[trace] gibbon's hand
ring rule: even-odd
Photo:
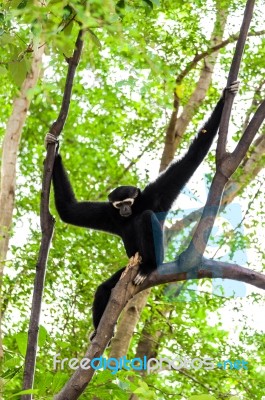
[[[223,99],[225,97],[225,93],[228,91],[236,95],[239,89],[240,83],[240,81],[236,81],[232,82],[230,86],[226,87],[223,91],[222,95]]]
[[[55,144],[56,146],[56,153],[58,153],[59,147],[59,142],[58,138],[54,135],[50,133],[48,133],[45,137],[45,139],[44,144],[46,149],[47,149],[49,144]]]

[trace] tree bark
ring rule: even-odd
[[[115,324],[122,310],[128,301],[136,294],[146,289],[157,285],[166,283],[193,279],[214,278],[230,279],[248,283],[265,290],[265,275],[240,266],[239,265],[216,261],[203,258],[199,265],[191,271],[185,263],[180,265],[178,261],[182,262],[180,256],[178,260],[160,268],[151,273],[140,286],[135,286],[131,283],[137,273],[139,265],[139,260],[137,255],[130,260],[129,267],[125,276],[120,280],[112,291],[110,299],[102,317],[96,335],[84,356],[78,368],[60,392],[54,398],[54,400],[75,400],[79,398],[93,377],[95,370],[91,365],[91,361],[98,357],[99,360],[105,349],[113,334]]]
[[[29,90],[36,86],[39,76],[44,48],[46,47],[42,46],[33,51],[31,69],[24,81],[21,88],[19,97],[14,99],[12,113],[9,118],[7,124],[2,147],[2,156],[0,182],[0,263],[0,360],[3,356],[2,339],[2,332],[1,328],[2,322],[2,283],[6,258],[8,249],[12,223],[12,219],[15,200],[16,176],[16,169],[19,146],[22,131],[30,105],[31,101],[27,94]]]
[[[56,144],[48,145],[46,158],[44,164],[40,210],[40,219],[42,235],[41,243],[36,268],[36,272],[33,291],[31,313],[28,334],[27,348],[24,365],[23,390],[31,389],[33,388],[36,360],[39,324],[44,286],[49,249],[53,234],[55,221],[50,213],[49,208],[50,190],[52,173],[56,149]],[[80,28],[75,45],[75,49],[72,57],[68,59],[68,70],[61,107],[58,118],[51,126],[50,131],[54,136],[58,137],[62,130],[68,114],[72,91],[73,82],[76,70],[80,60],[83,46],[83,30]],[[26,394],[21,396],[21,400],[32,400],[32,394]]]
[[[124,309],[123,314],[125,314],[127,318],[121,318],[117,327],[117,331],[119,332],[119,335],[115,335],[111,342],[111,348],[110,357],[119,358],[127,354],[129,347],[131,338],[132,338],[135,328],[138,322],[140,317],[140,313],[145,306],[150,291],[149,289],[143,292],[142,292],[137,295],[128,303]],[[120,336],[122,332],[122,337]]]

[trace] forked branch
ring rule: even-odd
[[[226,150],[226,146],[229,122],[234,96],[232,93],[226,93],[225,103],[220,124],[219,137],[216,156],[217,160],[217,170],[212,182],[206,204],[204,208],[202,216],[187,250],[181,256],[181,261],[183,261],[192,268],[201,260],[208,242],[210,234],[220,206],[224,188],[228,180],[239,164],[245,153],[236,149],[234,155],[238,154],[234,159],[232,155],[227,154]],[[230,85],[233,81],[237,80],[240,64],[247,35],[253,11],[255,0],[248,0],[246,7],[238,41],[230,70],[227,84]],[[264,107],[262,103],[242,137],[239,149],[243,149],[247,151],[264,118]]]

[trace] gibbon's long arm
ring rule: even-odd
[[[147,185],[142,194],[148,204],[149,200],[153,205],[153,211],[158,212],[169,211],[174,201],[182,189],[194,173],[205,157],[209,149],[218,130],[224,104],[223,95],[218,102],[210,117],[200,130],[190,146],[186,154],[181,159],[172,162],[166,170],[160,174],[156,180],[148,185]]]
[[[53,173],[53,181],[55,200],[55,204],[60,217],[64,222],[78,226],[100,230],[119,235],[120,233],[114,220],[111,215],[111,209],[112,205],[107,202],[78,202],[76,199],[66,172],[60,155],[58,154],[55,159]]]

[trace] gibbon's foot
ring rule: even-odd
[[[142,259],[138,252],[136,254],[129,259],[129,262],[125,269],[122,273],[120,277],[120,280],[127,274],[130,269],[135,267],[136,266],[141,263]]]
[[[97,334],[97,330],[95,330],[90,334],[89,339],[91,343],[92,341],[96,335]]]
[[[93,331],[89,337],[90,342],[92,342],[95,337],[97,333],[97,330]],[[107,345],[108,348],[111,344],[111,340],[112,340],[111,338]]]
[[[235,81],[231,83],[231,85],[226,88],[229,91],[235,94],[237,93],[239,89],[240,83],[239,81]]]
[[[147,276],[148,275],[141,272],[138,272],[138,273],[134,279],[133,282],[134,285],[137,286],[141,285],[143,283]]]
[[[50,144],[59,144],[59,142],[58,138],[54,135],[50,133],[48,133],[45,138],[45,146],[46,150],[48,146]]]
[[[127,274],[130,269],[134,267],[134,265],[132,265],[129,263],[124,270],[121,275],[119,280],[120,280]]]
[[[97,334],[97,330],[95,330],[90,334],[89,339],[91,343]],[[107,345],[108,348],[111,344],[112,339],[114,336],[115,332],[114,331],[111,339],[110,339]],[[116,324],[115,325],[116,327]]]

